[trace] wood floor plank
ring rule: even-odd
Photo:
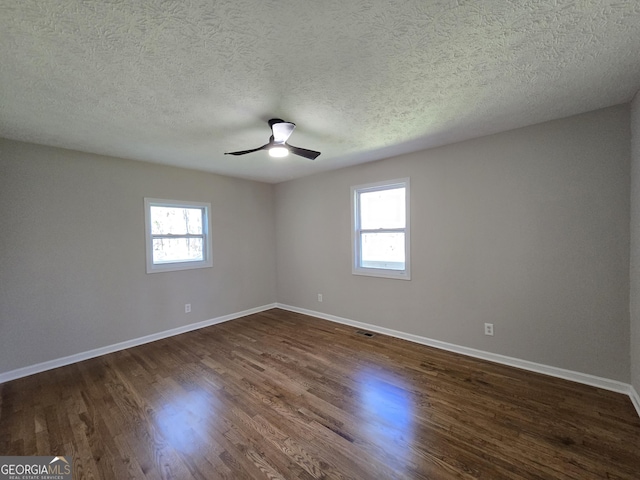
[[[369,338],[356,335],[354,328],[277,309],[271,310],[2,384],[0,388],[0,455],[72,455],[75,478],[88,479],[429,479],[587,480],[604,478],[628,480],[640,478],[640,420],[627,396],[379,335]]]

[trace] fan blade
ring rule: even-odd
[[[273,123],[273,121],[270,121],[272,131],[275,144],[276,143],[282,143],[286,142],[292,133],[295,128],[295,124],[289,122],[285,122],[281,121]]]
[[[297,147],[287,144],[287,146],[289,149],[291,153],[298,155],[311,160],[314,160],[322,153],[320,152],[306,149],[298,147]]]
[[[249,150],[233,152],[225,152],[225,155],[233,155],[237,156],[246,154],[258,151],[263,150],[271,144],[266,144],[262,146],[261,147]]]

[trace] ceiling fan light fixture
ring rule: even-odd
[[[263,150],[268,150],[271,157],[279,158],[286,157],[289,153],[306,158],[310,160],[315,160],[322,152],[305,149],[288,144],[287,141],[295,128],[295,124],[290,122],[286,122],[280,119],[275,118],[268,121],[272,134],[268,143],[257,148],[247,150],[230,152],[225,152],[225,155],[232,155],[236,156],[243,155]]]
[[[289,153],[289,149],[283,146],[276,146],[274,147],[269,148],[269,154],[271,157],[278,158],[286,157]]]

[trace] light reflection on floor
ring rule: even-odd
[[[162,436],[172,447],[186,454],[192,454],[201,447],[200,442],[201,436],[196,432],[206,427],[211,417],[215,415],[214,405],[208,393],[201,391],[186,392],[176,397],[170,402],[164,405],[160,410],[156,412],[155,419]]]
[[[413,423],[412,418],[414,407],[410,388],[402,388],[406,385],[402,378],[390,372],[380,371],[369,369],[363,369],[355,376],[360,388],[360,394],[362,410],[359,416],[364,417],[365,422],[361,427],[362,432],[367,434],[369,441],[381,447],[393,462],[396,468],[402,468],[412,456],[410,446],[414,439]]]

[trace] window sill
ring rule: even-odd
[[[193,269],[208,268],[212,268],[212,262],[210,261],[208,262],[179,262],[162,264],[158,264],[147,266],[147,274],[164,272],[175,271],[189,270]]]
[[[361,268],[355,268],[351,271],[353,275],[365,276],[382,278],[402,280],[411,280],[410,272],[406,271],[397,271],[381,269]]]

